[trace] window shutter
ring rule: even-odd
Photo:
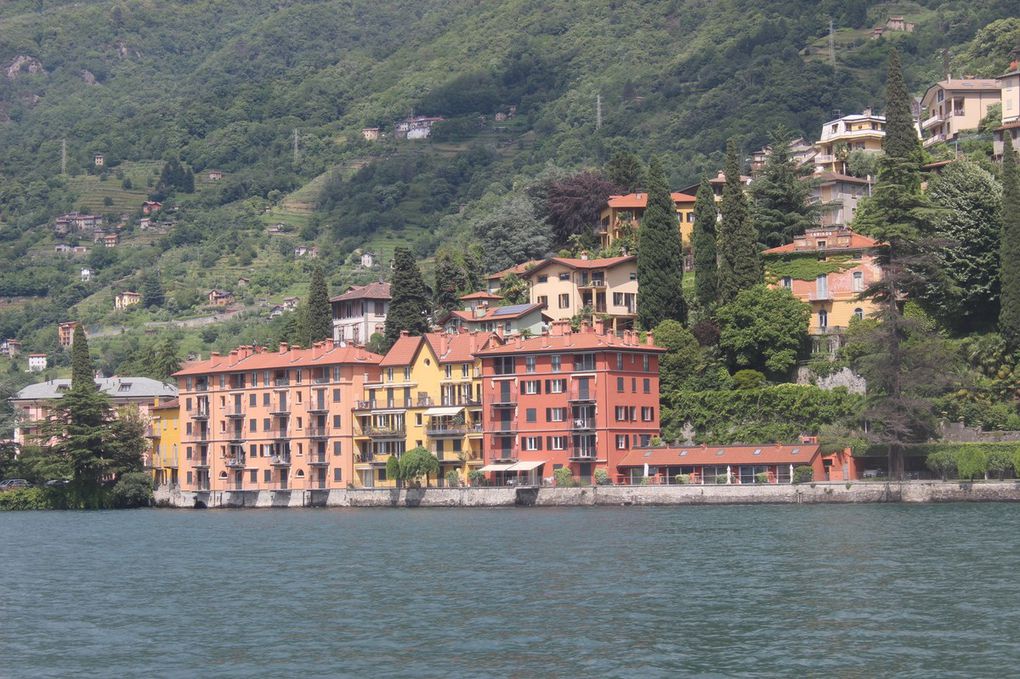
[[[541,436],[537,436],[536,439],[537,450],[541,451],[542,449],[543,451],[543,437]]]

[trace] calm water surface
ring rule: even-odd
[[[94,513],[10,513],[0,515],[0,676],[192,677],[285,677],[623,676],[634,677],[803,675],[825,677],[925,676],[995,677],[1020,675],[1020,505],[986,505],[392,510],[137,511]]]

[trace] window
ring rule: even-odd
[[[256,407],[257,405],[257,395],[253,393],[249,395],[249,406],[252,407]]]
[[[255,419],[250,419],[249,422],[249,432],[253,432],[251,433],[257,432],[257,420]]]
[[[340,403],[342,394],[341,389],[333,389],[332,394],[332,399],[334,403]]]
[[[250,481],[253,485],[258,483],[258,470],[254,469],[250,470]]]
[[[855,308],[853,312],[853,317],[858,320],[863,320],[864,316],[863,310],[860,308]]]
[[[270,404],[270,401],[271,395],[267,392],[263,394],[263,401],[262,405],[267,408]]]
[[[643,381],[643,393],[646,394],[650,394],[650,378],[644,378]]]
[[[533,423],[537,422],[537,410],[534,408],[526,408],[526,422]]]
[[[302,381],[303,372],[302,368],[297,368],[296,371],[296,383],[300,384]]]
[[[571,276],[569,272],[564,272],[559,274],[559,280],[562,281],[569,281]]]
[[[452,379],[452,365],[447,363],[444,367],[444,375],[445,379]]]
[[[638,280],[637,279],[637,275],[636,272],[631,272],[629,275],[629,280],[634,281]]]
[[[863,291],[864,287],[863,280],[863,272],[853,272],[853,291],[858,292]]]
[[[642,421],[647,422],[654,421],[654,407],[641,407],[641,417]]]
[[[635,376],[633,379],[632,377],[631,389],[632,393],[637,393],[637,380]]]
[[[524,437],[524,449],[530,451],[535,451],[541,449],[539,441],[540,441],[540,437]]]
[[[392,367],[388,367],[385,372],[386,376],[386,381],[389,382],[393,382],[394,372]]]
[[[466,379],[469,375],[470,365],[471,364],[465,363],[461,365],[461,377]]]
[[[334,482],[342,482],[342,469],[338,467],[334,467],[334,476],[333,478]]]
[[[541,295],[537,297],[537,302],[545,308],[549,307],[548,306],[548,296],[546,295]]]
[[[510,357],[496,357],[494,360],[494,370],[495,374],[500,375],[515,374],[515,357]]]
[[[526,373],[534,373],[536,370],[536,356],[525,356]]]
[[[263,431],[266,432],[270,430],[270,418],[264,418],[263,421]]]
[[[625,377],[617,377],[617,392],[622,394],[625,390]]]
[[[641,434],[640,437],[640,444],[642,447],[646,447],[650,445],[651,435],[649,434]]]
[[[566,379],[554,379],[547,381],[547,393],[552,394],[558,394],[566,392]]]
[[[792,278],[788,276],[782,277],[782,285],[784,288],[792,290]]]
[[[523,382],[524,389],[524,393],[530,395],[538,394],[541,392],[539,380],[527,380]]]
[[[642,357],[642,371],[646,372],[650,371],[650,358],[648,354],[644,354]]]
[[[627,435],[623,434],[624,435],[616,435],[616,448],[619,450],[623,450],[628,448],[628,439]]]
[[[823,309],[818,312],[818,324],[819,328],[827,328],[828,315],[826,310]]]
[[[568,293],[558,295],[558,304],[559,308],[564,309],[569,308],[570,304],[570,297]]]
[[[616,370],[624,370],[624,361],[622,352],[618,352],[616,355]]]
[[[415,416],[415,422],[416,426],[422,426],[423,421],[423,417],[422,413],[416,413]]]
[[[548,275],[539,275],[537,278],[537,282],[541,284],[542,283],[546,283],[548,280]]]
[[[559,372],[561,369],[561,355],[555,354],[550,357],[550,361],[551,367],[552,372]]]
[[[263,479],[264,477],[264,482],[269,483],[271,482],[272,478],[272,474],[271,470],[267,469],[264,472]]]
[[[566,408],[547,408],[547,422],[561,422],[565,421],[566,413]]]
[[[338,430],[342,428],[342,415],[333,415],[333,428]]]
[[[342,452],[341,445],[341,441],[333,441],[333,452],[334,456],[340,456]]]
[[[628,417],[628,406],[616,406],[615,411],[615,417],[616,421],[620,422],[627,421]]]
[[[553,436],[549,438],[549,449],[559,451],[565,449],[565,445],[566,439],[562,436]]]
[[[595,361],[595,354],[576,354],[574,357],[574,371],[587,371],[594,370],[596,366]]]
[[[193,450],[191,446],[187,446],[189,447],[186,447],[186,459],[191,459],[192,457],[192,450]]]

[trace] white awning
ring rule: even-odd
[[[484,472],[497,472],[506,471],[514,465],[510,464],[488,464],[480,469],[479,471]]]
[[[510,466],[506,471],[522,472],[527,471],[531,471],[545,464],[545,461],[521,461]]]
[[[463,411],[463,406],[449,406],[447,407],[432,407],[425,410],[424,414],[427,416],[434,416],[438,417],[443,416],[453,416]]]

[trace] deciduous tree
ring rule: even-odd
[[[796,364],[798,352],[805,346],[810,313],[809,307],[797,299],[785,288],[774,289],[759,285],[739,292],[734,300],[718,309],[717,318],[721,326],[719,345],[726,354],[732,367],[755,369],[784,379]]]

